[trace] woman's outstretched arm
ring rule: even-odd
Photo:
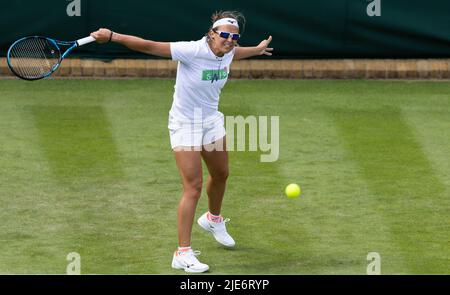
[[[266,55],[271,56],[272,54],[273,48],[268,48],[269,43],[272,41],[272,36],[269,36],[269,38],[262,41],[260,43],[258,46],[250,47],[236,47],[236,49],[235,54],[233,59],[236,60],[248,58],[253,56]]]
[[[152,55],[163,57],[171,58],[170,42],[158,42],[144,39],[134,36],[117,33],[105,28],[102,28],[90,34],[95,38],[98,43],[115,42],[123,45],[127,47],[132,50]]]

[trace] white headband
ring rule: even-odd
[[[239,29],[238,21],[232,18],[223,18],[218,20],[213,24],[212,28],[215,28],[222,25],[232,25],[238,28]]]

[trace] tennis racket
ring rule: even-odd
[[[73,49],[95,41],[95,38],[91,37],[82,38],[76,41],[60,41],[49,38],[38,36],[31,36],[22,38],[13,43],[9,49],[7,55],[7,64],[13,74],[22,79],[31,81],[45,78],[49,76],[57,70],[64,59]],[[66,48],[63,53],[61,48]]]

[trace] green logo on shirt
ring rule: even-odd
[[[221,80],[227,78],[228,74],[226,70],[225,69],[221,69],[219,70],[203,70],[202,75],[202,80],[205,81],[211,81],[214,77],[214,80]]]

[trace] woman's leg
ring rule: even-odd
[[[226,186],[226,182],[229,174],[228,163],[228,154],[226,150],[226,140],[225,137],[216,142],[211,144],[221,148],[214,149],[208,148],[202,148],[201,155],[208,169],[209,173],[206,186],[209,204],[209,212],[214,215],[220,215],[221,208]]]
[[[174,153],[177,166],[182,180],[183,188],[183,193],[178,208],[178,229],[179,247],[187,247],[191,245],[191,233],[196,207],[201,194],[202,184],[202,174],[201,157],[199,151],[183,151],[174,149]]]
[[[225,137],[219,142],[214,143],[216,144],[221,143],[221,149],[207,149],[202,151],[201,154],[207,166],[209,173],[207,184],[207,191],[209,203],[209,214],[207,213],[203,215],[199,218],[198,222],[201,227],[207,231],[213,234],[214,238],[221,244],[227,247],[235,247],[235,240],[228,234],[225,223],[228,221],[220,216],[223,198],[225,191],[226,183],[228,176],[228,155],[225,146]]]

